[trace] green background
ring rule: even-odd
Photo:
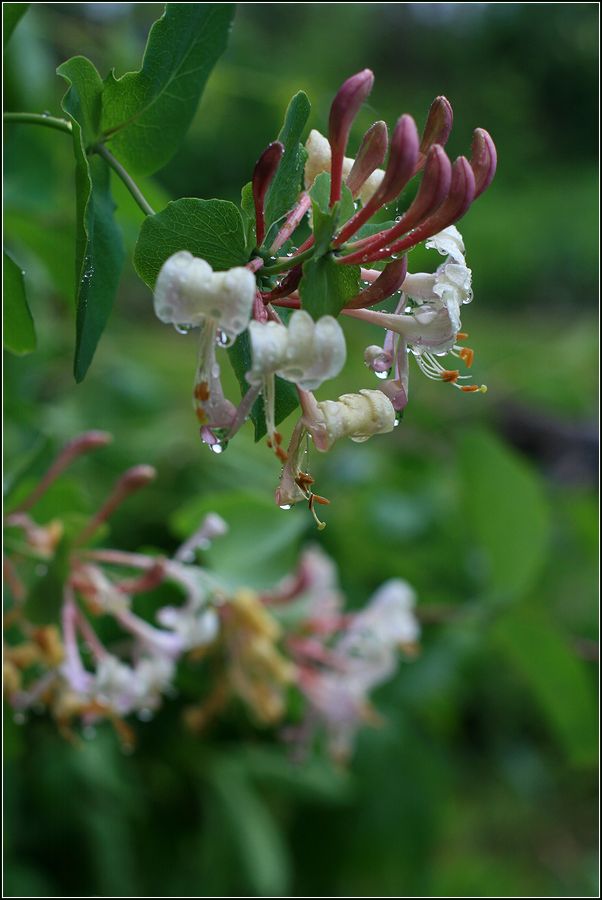
[[[154,319],[150,292],[134,275],[130,257],[142,215],[118,182],[113,185],[129,256],[116,307],[85,382],[73,384],[73,164],[67,136],[22,125],[5,128],[5,235],[10,252],[25,272],[39,346],[33,355],[5,360],[6,470],[9,482],[24,455],[41,440],[38,473],[54,448],[89,427],[113,431],[114,445],[79,463],[36,509],[42,522],[62,511],[92,511],[122,469],[141,461],[157,466],[159,479],[117,514],[111,527],[114,546],[174,548],[189,519],[210,508],[240,525],[213,558],[235,579],[270,583],[289,570],[300,546],[316,541],[336,559],[351,606],[360,607],[386,577],[404,577],[416,587],[424,625],[422,653],[374,696],[384,724],[362,733],[347,771],[335,769],[320,753],[305,765],[291,766],[274,733],[261,729],[236,707],[202,739],[189,737],[179,723],[181,696],[168,703],[152,723],[137,723],[138,748],[125,756],[109,726],[74,747],[41,715],[19,726],[6,711],[6,892],[10,895],[245,895],[592,896],[597,892],[595,672],[597,531],[596,476],[597,7],[593,4],[243,4],[238,9],[228,49],[214,71],[186,141],[166,169],[140,185],[156,209],[179,196],[238,198],[260,152],[277,135],[290,95],[303,88],[312,102],[311,126],[324,131],[332,95],[344,77],[367,66],[375,70],[376,86],[354,129],[353,145],[372,121],[412,113],[421,127],[433,96],[445,93],[456,111],[449,153],[467,153],[473,127],[487,127],[500,150],[497,180],[461,222],[476,295],[462,322],[476,351],[475,380],[489,384],[488,395],[463,395],[412,372],[410,403],[399,429],[364,445],[344,444],[311,463],[319,491],[331,499],[325,532],[317,534],[305,509],[266,509],[278,472],[273,456],[246,431],[218,458],[200,445],[189,399],[196,354],[195,336],[180,336]],[[34,5],[16,28],[6,58],[5,108],[58,114],[64,85],[54,74],[55,66],[77,52],[89,56],[104,76],[115,65],[118,74],[138,66],[149,26],[162,10],[158,4]],[[355,322],[345,323],[350,358],[343,374],[320,391],[320,398],[373,385],[362,363],[362,347],[378,338]],[[415,254],[412,268],[433,264],[433,254]]]

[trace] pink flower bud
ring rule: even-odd
[[[341,192],[343,163],[351,126],[362,104],[371,91],[375,75],[368,68],[346,79],[332,102],[329,120],[329,139],[332,154],[331,171],[331,191],[330,202],[331,206],[340,199]]]
[[[396,225],[371,237],[355,243],[357,250],[349,259],[355,262],[370,258],[375,251],[385,247],[408,232],[426,218],[432,215],[441,205],[449,192],[451,181],[452,165],[444,150],[438,145],[433,145],[428,152],[426,165],[422,181],[415,199]]]
[[[259,158],[255,166],[252,182],[252,188],[256,219],[256,237],[257,247],[262,245],[265,235],[264,207],[266,194],[277,170],[284,153],[284,145],[278,141],[269,144]]]
[[[425,155],[433,144],[438,144],[441,146],[445,146],[451,132],[453,121],[453,112],[450,102],[443,96],[437,96],[430,107],[420,144],[420,152]]]
[[[388,163],[382,182],[367,204],[348,220],[333,242],[333,247],[340,246],[364,224],[380,207],[396,198],[413,175],[418,157],[418,135],[415,123],[412,117],[408,115],[404,115],[398,120],[393,133]]]
[[[485,129],[477,128],[473,133],[471,164],[475,178],[475,199],[483,193],[490,185],[495,175],[497,164],[497,154],[495,145],[491,137]]]
[[[385,158],[388,144],[388,133],[386,124],[382,120],[373,124],[365,134],[346,182],[353,195],[357,195],[362,186],[373,172],[380,167]]]
[[[403,252],[458,221],[470,207],[475,195],[475,178],[471,167],[467,159],[461,155],[453,164],[450,190],[445,201],[434,214],[424,221],[411,233],[397,242],[392,244],[386,251],[377,251],[374,257],[385,258],[393,253]]]
[[[419,149],[419,140],[416,125],[413,118],[407,114],[400,117],[395,127],[392,138],[389,159],[382,183],[374,199],[378,199],[378,207],[396,199],[412,176],[417,162]]]
[[[407,275],[407,257],[405,256],[400,259],[388,264],[373,283],[347,302],[345,306],[346,309],[356,309],[371,306],[384,300],[391,296],[400,289]]]

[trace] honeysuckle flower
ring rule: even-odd
[[[306,190],[310,189],[318,175],[325,172],[330,172],[331,164],[331,148],[328,139],[314,128],[310,133],[305,145],[308,155],[305,165],[304,180]],[[384,169],[376,168],[363,182],[360,187],[352,191],[364,205],[370,200],[380,186],[385,174]],[[354,158],[344,157],[343,166],[343,178],[347,179],[350,175],[355,162]]]
[[[336,645],[336,651],[346,658],[346,671],[363,684],[365,689],[369,690],[390,675],[395,670],[397,659],[397,648],[412,649],[419,639],[420,628],[414,613],[415,593],[408,583],[400,579],[392,579],[381,586],[363,610],[353,617],[350,624]]]
[[[246,379],[252,385],[262,384],[268,437],[277,452],[280,443],[274,420],[275,375],[296,384],[303,390],[310,390],[318,387],[326,380],[339,374],[345,362],[346,350],[343,332],[337,321],[331,316],[323,316],[315,322],[308,313],[298,309],[291,316],[288,326],[278,322],[270,321],[263,323],[252,321],[249,326],[252,361],[251,369],[246,373]]]
[[[161,694],[169,687],[174,675],[174,663],[164,657],[157,656],[141,658],[135,667],[124,663],[112,654],[108,654],[99,661],[88,690],[89,698],[101,706],[107,708],[122,717],[136,711],[142,712],[155,710],[161,703]]]
[[[335,401],[330,400],[305,402],[304,409],[304,423],[318,450],[325,452],[340,438],[347,437],[356,442],[364,442],[374,435],[390,432],[395,427],[396,413],[389,399],[381,391],[364,389],[357,393],[343,394]]]
[[[171,256],[162,266],[155,286],[154,301],[156,315],[163,322],[172,324],[179,330],[201,327],[201,333],[193,395],[193,404],[200,426],[209,429],[228,429],[234,418],[237,409],[224,397],[220,377],[220,369],[216,356],[216,345],[229,345],[248,327],[256,292],[255,277],[247,267],[236,267],[224,272],[215,272],[205,260],[195,257],[187,251],[179,251]]]
[[[402,579],[391,579],[376,592],[363,610],[347,616],[343,625],[340,618],[336,638],[328,643],[317,644],[318,632],[313,633],[313,642],[306,640],[291,644],[298,655],[299,684],[310,705],[302,733],[320,728],[325,730],[329,749],[334,758],[345,759],[349,754],[357,731],[363,724],[373,722],[377,719],[368,695],[376,687],[391,677],[397,667],[399,650],[404,649],[409,653],[413,652],[420,633],[419,626],[413,612],[415,596],[410,586]],[[321,633],[328,636],[333,632],[326,630]]]
[[[161,626],[176,634],[181,640],[183,651],[213,643],[219,632],[219,617],[213,608],[194,609],[190,604],[182,607],[167,606],[160,609],[156,617]]]
[[[249,590],[239,590],[221,609],[224,639],[228,656],[228,672],[233,689],[249,706],[260,722],[273,723],[282,717],[285,706],[285,693],[288,686],[294,682],[296,670],[292,662],[285,658],[276,645],[283,633],[278,623],[266,609],[257,594]]]
[[[155,287],[154,298],[155,313],[162,322],[172,324],[181,328],[194,328],[208,323],[231,340],[247,328],[249,321],[256,288],[253,273],[245,267],[236,267],[223,272],[214,272],[209,263],[202,259],[195,257],[188,251],[179,251],[168,258],[160,270]]]

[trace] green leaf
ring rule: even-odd
[[[133,174],[148,175],[165,165],[177,150],[188,129],[211,71],[226,46],[234,12],[234,4],[208,3],[175,3],[166,5],[165,13],[153,26],[149,34],[141,69],[116,78],[113,72],[107,77],[102,97],[102,129],[110,144],[110,149]]]
[[[220,573],[220,580],[227,581],[228,587],[233,588],[243,585],[255,588],[267,588],[292,569],[296,560],[299,536],[308,524],[307,518],[280,510],[271,496],[246,491],[229,492],[194,498],[171,517],[170,524],[179,537],[185,538],[192,534],[206,514],[212,511],[217,512],[227,521],[229,528],[227,534],[215,541],[203,554],[209,569]],[[256,539],[260,533],[261,541]]]
[[[241,389],[241,397],[250,387],[244,375],[250,370],[252,363],[249,337],[247,332],[243,332],[237,339],[234,345],[228,349],[229,358]],[[299,399],[295,385],[277,376],[275,380],[275,425],[279,424],[299,406]],[[252,408],[250,417],[255,429],[255,442],[259,441],[266,434],[265,413],[263,398],[259,396]]]
[[[257,896],[288,896],[290,870],[287,849],[280,832],[268,808],[249,782],[241,765],[236,760],[222,759],[217,761],[209,768],[208,777],[220,805],[226,830],[235,842],[241,863],[252,888]]]
[[[504,653],[521,674],[570,759],[576,765],[593,765],[597,757],[597,706],[592,683],[588,677],[586,665],[569,646],[565,638],[542,611],[520,607],[513,608],[500,619],[494,628],[493,637]]]
[[[134,253],[134,262],[137,272],[152,290],[159,272],[164,262],[175,252],[186,250],[205,260],[216,270],[225,270],[234,266],[245,265],[248,260],[244,225],[240,210],[233,202],[222,200],[203,200],[192,198],[182,198],[167,205],[163,211],[144,219]]]
[[[244,223],[245,221],[246,247],[247,256],[250,256],[256,245],[256,233],[255,210],[253,197],[252,182],[248,182],[243,187],[241,191],[241,207]]]
[[[27,11],[30,5],[29,3],[4,3],[2,8],[3,14],[3,46],[6,47],[16,26],[20,20]]]
[[[36,348],[36,337],[33,319],[27,301],[23,272],[8,253],[4,251],[3,293],[4,297],[3,317],[4,345],[11,352],[18,355],[30,353]]]
[[[360,284],[360,267],[347,265],[337,264],[331,254],[318,258],[312,258],[303,265],[303,276],[299,286],[302,308],[306,310],[316,319],[327,314],[337,316],[348,300],[358,293]]]
[[[548,551],[550,516],[542,486],[536,473],[527,462],[491,434],[477,429],[463,435],[460,445],[460,469],[463,486],[465,519],[472,529],[475,540],[484,553],[488,566],[488,584],[491,593],[509,597],[519,597],[531,587],[541,571]]]
[[[124,258],[124,251],[120,233],[114,220],[114,206],[110,191],[110,172],[104,160],[98,157],[87,157],[86,146],[94,141],[98,131],[102,82],[92,63],[84,57],[75,57],[60,66],[56,71],[71,84],[62,101],[62,107],[71,120],[73,129],[73,142],[76,164],[76,305],[77,309],[74,372],[76,381],[82,381],[88,369],[112,308],[119,281]]]
[[[310,112],[311,106],[307,95],[301,91],[293,97],[288,107],[283,125],[277,139],[284,145],[285,151],[275,176],[268,191],[265,207],[266,223],[268,227],[277,221],[293,207],[299,195],[307,153],[303,145],[299,143]]]

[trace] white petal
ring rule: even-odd
[[[224,272],[213,272],[212,267],[204,260],[195,257],[187,251],[180,251],[169,258],[162,267],[157,280],[154,297],[155,311],[161,321],[172,324],[198,326],[208,319],[214,322],[227,336],[234,337],[244,331],[249,321],[255,294],[255,277],[249,270],[243,267],[236,267]]]
[[[455,226],[451,225],[425,242],[426,249],[435,249],[443,255],[449,256],[455,262],[465,266],[465,249],[462,236]]]

